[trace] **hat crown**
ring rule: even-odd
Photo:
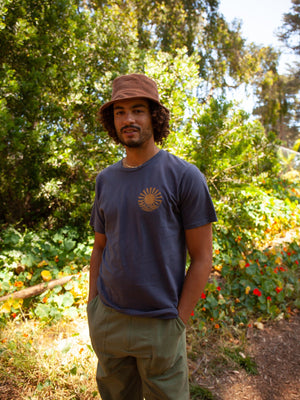
[[[134,74],[125,75],[115,78],[112,84],[112,96],[110,101],[102,105],[100,109],[100,113],[109,106],[118,101],[140,98],[143,98],[151,100],[161,105],[168,111],[160,102],[158,90],[156,82],[146,76],[142,74],[132,73]]]
[[[144,75],[140,74],[131,74],[129,75],[124,75],[117,78],[113,81],[113,85],[112,96],[111,101],[123,100],[127,98],[135,98],[142,97],[151,99],[159,103],[159,96],[157,86],[155,82],[151,79]]]

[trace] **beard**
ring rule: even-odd
[[[140,147],[153,136],[153,132],[151,128],[145,129],[142,130],[140,127],[132,125],[128,126],[126,126],[121,129],[120,134],[118,131],[117,133],[119,141],[122,145],[131,148],[136,148]],[[132,128],[138,131],[133,138],[127,138],[122,135],[122,131],[129,128]]]

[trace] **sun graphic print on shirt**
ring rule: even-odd
[[[138,203],[141,209],[145,211],[149,212],[153,211],[159,207],[162,201],[162,196],[158,189],[154,188],[155,187],[151,187],[143,190],[140,194],[138,199]]]

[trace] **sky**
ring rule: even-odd
[[[283,25],[283,14],[287,13],[291,11],[292,4],[291,0],[220,0],[219,9],[224,16],[227,22],[232,22],[234,19],[238,19],[242,21],[242,29],[243,37],[247,39],[247,41],[266,46],[271,45],[279,49],[284,50],[283,46],[276,36],[275,31]],[[290,55],[286,54],[282,54],[280,61],[279,72],[283,74],[286,70],[286,64],[290,59]]]

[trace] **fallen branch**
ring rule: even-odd
[[[75,275],[70,275],[57,279],[53,280],[47,283],[41,283],[31,287],[23,289],[19,291],[14,292],[1,297],[0,298],[0,302],[5,301],[9,299],[23,299],[35,296],[40,294],[47,290],[51,290],[52,289],[56,286],[63,285],[70,281]]]

